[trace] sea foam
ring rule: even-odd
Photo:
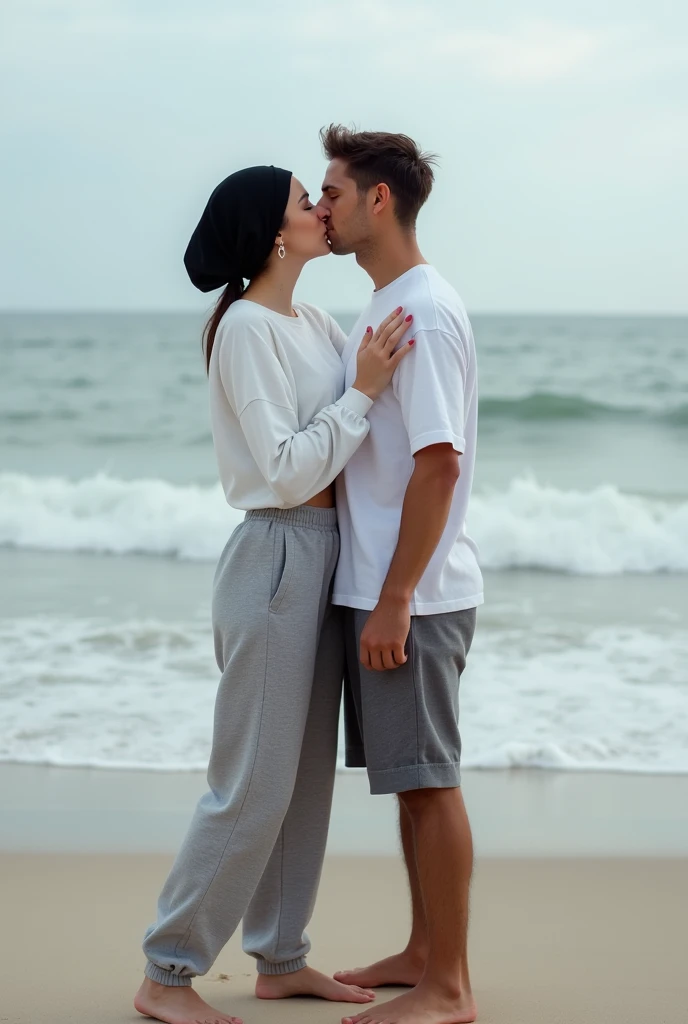
[[[688,571],[688,503],[662,501],[626,494],[609,485],[587,491],[563,490],[539,484],[534,478],[517,478],[506,490],[473,493],[467,528],[480,547],[481,564],[488,569],[533,568],[566,573],[600,575]],[[0,545],[41,550],[168,556],[188,560],[215,560],[243,514],[226,505],[220,486],[176,485],[160,479],[123,480],[100,474],[75,481],[60,477],[36,477],[6,472],[0,475]]]
[[[209,621],[203,615],[186,621],[80,618],[65,615],[17,617],[0,621],[0,719],[0,761],[120,769],[204,771],[208,761],[219,672],[214,662]],[[570,626],[564,637],[559,623],[553,622],[524,630],[479,628],[461,686],[461,722],[464,766],[486,768],[516,767],[661,773],[688,773],[688,681],[684,670],[688,660],[688,635],[668,625],[654,629]]]

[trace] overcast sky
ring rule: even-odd
[[[317,197],[325,165],[319,149],[318,128],[331,121],[407,133],[441,157],[436,187],[418,222],[424,255],[461,291],[470,311],[688,312],[688,198],[688,5],[678,2],[577,2],[408,0],[255,0],[245,5],[226,0],[0,0],[0,308],[201,309],[209,301],[191,288],[182,266],[183,249],[212,188],[225,174],[251,163],[276,163],[291,169]],[[307,267],[297,294],[335,310],[354,309],[368,298],[370,282],[352,259],[329,256]]]

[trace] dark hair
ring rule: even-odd
[[[228,283],[224,289],[203,329],[202,338],[202,349],[205,356],[206,372],[209,373],[211,355],[216,334],[221,320],[225,313],[233,302],[240,298],[244,290],[243,280]]]
[[[217,331],[222,318],[233,302],[239,299],[245,290],[243,279],[239,279],[228,283],[224,289],[203,329],[202,336],[202,349],[204,353],[206,365],[206,372],[209,373],[211,355]],[[251,280],[256,280],[263,272],[267,265],[267,260],[259,272]],[[285,229],[288,224],[286,213],[279,230]]]
[[[324,151],[329,160],[340,159],[346,163],[359,192],[364,192],[381,182],[385,182],[389,187],[394,199],[394,208],[397,219],[403,227],[413,227],[421,208],[430,194],[434,180],[432,165],[438,161],[434,154],[423,152],[413,140],[406,135],[380,132],[359,132],[332,123],[329,127],[321,129],[320,136]]]

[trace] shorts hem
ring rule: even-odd
[[[407,791],[430,788],[453,788],[461,786],[461,774],[459,761],[434,764],[418,764],[380,770],[368,770],[368,774],[371,794],[376,795],[401,793]],[[350,767],[363,767],[364,765],[357,764]]]

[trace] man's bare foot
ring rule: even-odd
[[[241,1018],[234,1017],[215,1009],[207,1003],[189,986],[165,986],[145,977],[143,982],[134,999],[134,1006],[139,1013],[169,1024],[242,1024]]]
[[[352,970],[338,972],[333,975],[336,980],[345,984],[362,986],[368,988],[375,988],[385,986],[415,986],[420,982],[425,966],[425,957],[405,950],[403,952],[378,961],[369,966]]]
[[[280,975],[259,974],[256,983],[256,997],[263,999],[280,999],[296,996],[307,996],[340,1002],[368,1003],[375,999],[375,993],[354,985],[344,984],[308,966],[297,971]]]
[[[391,1000],[378,1005],[374,1010],[367,1010],[357,1015],[343,1018],[342,1024],[389,1024],[472,1024],[477,1018],[477,1009],[472,993],[453,993],[443,991],[429,983],[422,982],[410,992]]]

